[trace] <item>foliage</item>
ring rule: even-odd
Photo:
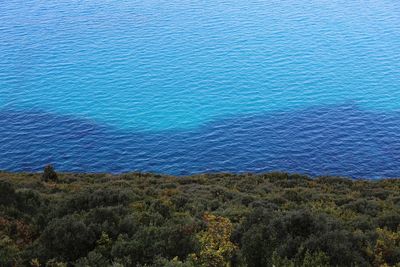
[[[380,266],[393,266],[399,264],[400,252],[400,229],[396,232],[391,232],[390,230],[378,228],[377,230],[378,238],[376,242],[374,251],[375,257],[375,265]]]
[[[56,172],[55,171],[53,166],[51,165],[47,165],[44,169],[44,171],[42,175],[42,180],[46,182],[51,181],[57,181],[58,177]]]
[[[11,238],[5,235],[0,237],[0,266],[12,266],[15,261],[17,260],[18,256],[18,248]]]
[[[87,254],[92,249],[95,247],[96,237],[95,232],[90,226],[86,225],[82,219],[75,215],[69,215],[60,219],[56,219],[50,222],[41,235],[40,240],[39,240],[46,254],[52,258],[55,258],[61,260],[75,260]]]
[[[47,168],[43,174],[24,174],[0,172],[0,266],[59,266],[172,267],[215,266],[250,267],[266,266],[287,267],[368,266],[385,267],[400,266],[400,180],[386,179],[377,181],[365,180],[353,180],[336,177],[323,177],[312,179],[305,176],[285,173],[251,174],[207,174],[184,177],[177,177],[138,173],[117,175],[101,174],[73,174],[55,173],[54,168]]]
[[[207,225],[207,229],[199,233],[198,237],[200,245],[200,252],[196,255],[193,256],[195,262],[198,266],[221,267],[228,266],[230,265],[230,261],[234,253],[237,248],[230,240],[233,227],[231,222],[226,218],[207,213],[202,217]]]

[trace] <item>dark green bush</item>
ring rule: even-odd
[[[98,239],[93,229],[85,224],[78,216],[69,215],[62,218],[53,220],[45,229],[39,239],[40,245],[43,246],[44,252],[39,254],[45,255],[45,258],[49,259],[53,258],[64,261],[73,261],[85,256],[95,247],[96,240]]]
[[[53,182],[58,180],[58,176],[54,169],[55,168],[51,165],[47,165],[44,169],[42,176],[42,180],[46,182],[50,181],[54,181]]]

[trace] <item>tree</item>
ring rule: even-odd
[[[97,238],[91,228],[86,225],[77,215],[69,215],[62,218],[52,220],[43,232],[40,238],[40,242],[44,249],[44,254],[47,259],[56,258],[57,260],[72,261],[84,256],[95,247]]]
[[[0,266],[16,266],[16,261],[18,257],[18,248],[14,241],[8,236],[6,234],[5,236],[1,236],[0,241]]]
[[[336,219],[323,214],[315,214],[305,210],[297,210],[280,214],[276,213],[271,221],[263,220],[253,225],[248,231],[244,232],[242,240],[242,254],[249,266],[269,266],[273,264],[272,260],[273,252],[280,258],[301,263],[307,258],[304,263],[307,266],[314,264],[310,259],[317,260],[323,265],[327,258],[332,266],[365,266],[366,262],[363,256],[363,249],[361,246],[364,236],[359,237],[347,230]],[[307,249],[311,254],[318,253],[314,255],[306,255]],[[324,255],[318,255],[319,252],[324,253]]]
[[[0,203],[5,206],[10,206],[11,204],[15,204],[17,197],[15,190],[12,185],[12,184],[9,183],[4,181],[0,181]]]
[[[329,267],[330,265],[329,261],[330,262],[329,258],[325,253],[321,252],[309,253],[311,252],[307,251],[304,257],[301,267]]]
[[[207,229],[204,231],[199,233],[198,237],[200,244],[200,251],[198,255],[194,256],[194,260],[197,264],[201,266],[214,267],[221,267],[228,266],[231,259],[237,249],[236,245],[231,242],[230,239],[233,228],[232,224],[229,219],[222,217],[206,213],[203,218],[207,225]]]
[[[378,235],[378,238],[376,242],[374,251],[375,259],[374,264],[377,266],[393,266],[400,263],[400,231],[394,232],[386,229],[378,228],[377,227],[376,231]]]
[[[42,180],[46,182],[51,181],[56,181],[58,180],[58,176],[54,169],[55,168],[51,165],[47,165],[44,169],[44,171],[42,175]]]

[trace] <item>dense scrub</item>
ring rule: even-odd
[[[123,175],[59,174],[55,176],[51,171],[49,175],[0,173],[0,266],[226,266],[309,266],[400,266],[400,180],[365,181],[328,177],[312,179],[304,176],[273,173],[262,175],[239,175],[221,174],[175,177],[136,173]]]

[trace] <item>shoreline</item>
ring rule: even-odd
[[[256,172],[210,172],[198,173],[182,175],[175,175],[166,173],[150,172],[140,172],[136,171],[126,172],[79,172],[57,171],[58,174],[62,176],[100,176],[98,177],[107,176],[117,177],[129,175],[148,177],[150,176],[159,177],[174,177],[178,178],[193,177],[204,177],[227,176],[227,177],[234,176],[242,177],[247,176],[252,176],[263,177],[273,175],[292,177],[302,177],[310,179],[331,178],[343,179],[357,181],[368,181],[391,180],[396,180],[400,179],[400,175],[397,177],[376,177],[372,178],[368,177],[355,177],[336,175],[317,175],[315,176],[306,174],[298,173],[294,173],[281,171],[261,172],[260,173]],[[43,171],[14,171],[0,170],[0,174],[21,175],[41,175]]]

